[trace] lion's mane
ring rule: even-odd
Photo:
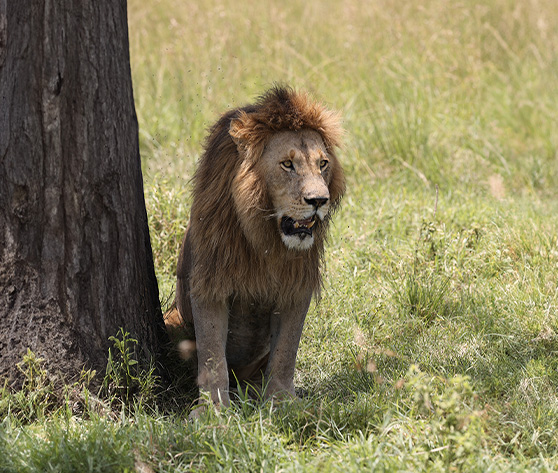
[[[313,100],[305,93],[296,92],[291,88],[276,86],[260,97],[255,104],[233,110],[223,115],[211,129],[194,178],[193,200],[188,235],[191,247],[190,291],[200,301],[222,300],[235,294],[281,303],[288,303],[309,292],[318,293],[321,285],[320,267],[322,263],[324,244],[331,215],[338,206],[345,189],[343,172],[335,154],[335,148],[339,146],[342,133],[339,115]],[[297,130],[312,129],[320,134],[328,151],[332,168],[332,176],[329,186],[331,205],[327,218],[316,228],[314,245],[304,252],[289,250],[281,241],[270,197],[266,187],[266,180],[272,177],[263,175],[258,163],[267,142],[272,135],[283,130]]]

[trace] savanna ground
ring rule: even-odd
[[[322,300],[311,307],[299,352],[295,385],[307,394],[302,400],[274,406],[250,401],[237,402],[228,412],[210,413],[198,422],[187,422],[188,402],[153,390],[154,379],[121,359],[101,400],[83,388],[68,389],[66,407],[50,408],[50,389],[31,354],[25,361],[29,381],[20,395],[2,392],[0,407],[4,420],[0,426],[1,471],[344,471],[558,471],[558,151],[558,4],[555,0],[425,1],[415,2],[336,0],[271,2],[130,0],[128,5],[133,75],[151,234],[163,305],[172,299],[176,258],[189,213],[191,179],[207,127],[226,109],[247,103],[277,80],[309,91],[343,113],[347,133],[340,157],[347,173],[348,191],[332,231]],[[131,393],[118,391],[118,379],[133,380],[143,394],[122,408],[115,400]]]

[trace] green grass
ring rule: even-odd
[[[301,400],[274,406],[244,400],[220,415],[210,412],[198,422],[187,421],[188,401],[166,393],[148,396],[122,409],[114,398],[90,399],[85,383],[67,388],[63,404],[53,402],[58,394],[38,372],[20,394],[4,389],[0,398],[0,471],[344,471],[556,471],[558,467],[558,33],[556,0],[378,2],[336,1],[234,2],[227,0],[188,2],[130,0],[128,5],[135,100],[138,113],[146,195],[156,267],[163,304],[173,299],[175,263],[189,213],[191,179],[207,128],[228,108],[247,103],[276,81],[308,89],[343,114],[347,135],[340,156],[347,173],[348,191],[332,229],[322,300],[311,307],[300,348],[295,383],[308,394]],[[139,379],[139,386],[150,388],[152,379]]]

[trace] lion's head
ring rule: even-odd
[[[290,89],[276,88],[264,95],[253,110],[243,110],[231,121],[230,134],[237,146],[242,163],[233,183],[233,193],[238,213],[242,216],[244,229],[249,239],[255,242],[254,235],[258,234],[262,224],[251,226],[255,219],[267,218],[275,220],[277,233],[286,247],[293,250],[308,250],[323,233],[317,231],[326,221],[331,209],[335,209],[344,191],[344,180],[342,171],[334,152],[341,134],[337,115],[312,100],[305,94],[298,94]],[[267,232],[264,239],[269,240],[272,236]]]
[[[287,248],[295,250],[307,250],[313,245],[315,238],[315,230],[326,220],[331,206],[331,197],[329,188],[335,168],[335,164],[319,133],[309,128],[299,131],[280,131],[270,137],[253,171],[265,182],[267,196],[264,202],[259,202],[258,208],[262,209],[261,204],[271,204],[267,211],[268,217],[275,220],[277,233]],[[246,202],[243,198],[243,193],[238,191],[242,186],[245,175],[239,174],[235,180],[235,203],[238,208],[255,207],[252,203]],[[270,234],[265,238],[271,238]]]
[[[196,171],[190,230],[194,254],[192,277],[192,290],[202,293],[210,286],[246,287],[247,293],[259,293],[274,280],[280,286],[294,283],[289,279],[300,278],[316,292],[319,288],[319,268],[329,221],[345,190],[343,171],[335,154],[342,132],[339,122],[339,115],[304,94],[285,87],[276,87],[264,94],[255,104],[227,112],[213,127],[206,143],[206,150]],[[271,268],[277,273],[271,279],[263,273]],[[226,274],[220,283],[218,273],[224,265]],[[268,291],[277,292],[281,288],[266,287]]]

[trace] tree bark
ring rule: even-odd
[[[156,354],[162,335],[163,320],[160,309],[145,207],[138,141],[138,127],[133,98],[129,54],[126,0],[0,0],[0,375],[17,379],[16,364],[28,347],[47,360],[48,366],[71,378],[80,372],[83,366],[102,370],[106,365],[109,338],[122,327],[133,335],[146,352]]]

